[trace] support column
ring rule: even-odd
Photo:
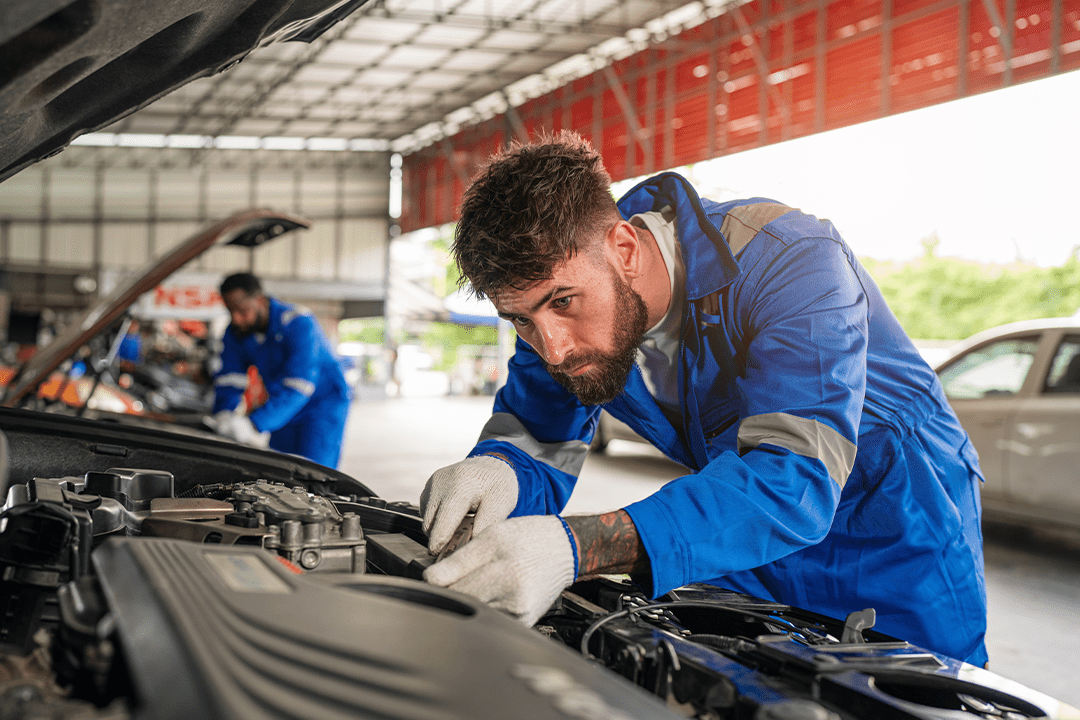
[[[505,115],[509,126],[506,135],[516,137],[521,143],[527,143],[529,139],[528,132],[517,111],[512,105],[509,96],[504,92],[499,93],[506,104],[506,111]]]
[[[50,167],[42,167],[40,190],[41,194],[39,200],[40,216],[38,224],[39,230],[39,266],[43,268],[48,265],[48,236],[50,215],[51,173]],[[44,274],[39,274],[40,278],[38,291],[44,296],[46,289],[44,285]]]
[[[302,187],[302,170],[295,170],[293,176],[293,203],[295,212],[299,215],[303,216]],[[293,237],[293,252],[294,256],[293,269],[293,277],[301,277],[301,272],[302,244],[300,240],[302,231],[298,231]]]
[[[959,98],[966,97],[968,89],[968,70],[969,60],[968,55],[970,47],[970,0],[961,0],[958,6],[959,19],[957,94]]]
[[[828,5],[827,0],[818,0],[815,55],[814,115],[814,132],[822,132],[825,128],[826,120],[825,105],[826,101],[825,84],[827,79],[826,66],[827,58],[825,49],[828,41],[827,32],[827,19]]]
[[[1015,0],[1005,0],[1006,9],[1004,19],[998,9],[996,0],[983,0],[983,4],[990,18],[993,28],[998,31],[997,41],[1002,50],[1003,58],[1002,86],[1008,86],[1012,84],[1012,65],[1015,7]]]
[[[341,270],[344,260],[344,201],[345,167],[339,163],[336,168],[335,177],[334,243],[334,267],[333,276],[335,280],[342,280]]]
[[[783,0],[783,56],[784,68],[790,71],[794,65],[794,12],[790,0]],[[785,80],[781,94],[786,107],[794,108],[794,77],[789,76]],[[782,118],[780,141],[790,140],[792,129],[793,113],[789,111]]]
[[[892,60],[893,0],[881,0],[883,20],[880,31],[881,39],[880,66],[880,80],[879,111],[882,117],[888,116],[891,111],[891,84],[890,80]]]
[[[92,234],[92,264],[99,289],[101,285],[101,274],[103,267],[103,247],[104,195],[103,191],[105,167],[99,161],[94,168]]]
[[[708,53],[706,92],[706,152],[709,157],[717,157],[717,122],[718,68],[716,43],[714,42]],[[719,21],[713,20],[709,22],[712,37],[716,38]]]
[[[665,62],[664,121],[663,119],[664,168],[670,168],[675,164],[674,137],[673,121],[675,114],[675,98],[676,94],[675,69],[676,63],[671,52],[667,52]]]
[[[157,228],[159,216],[160,188],[159,173],[156,167],[148,170],[148,202],[147,233],[148,259],[156,258],[157,252],[156,243],[157,237]]]
[[[1062,0],[1052,0],[1051,4],[1052,8],[1051,33],[1051,46],[1050,73],[1055,74],[1061,72],[1061,53],[1062,35],[1063,7]]]
[[[626,169],[627,175],[632,176],[635,165],[636,154],[629,140],[632,135],[635,144],[646,158],[650,155],[650,151],[644,139],[644,132],[638,120],[636,109],[633,105],[627,92],[611,65],[605,65],[602,71],[609,88],[613,93],[625,117],[628,133]]]
[[[647,125],[646,130],[648,139],[647,148],[644,154],[644,166],[640,174],[651,174],[662,168],[657,167],[656,139],[657,135],[657,80],[655,71],[647,71],[646,86],[645,116]],[[655,68],[657,64],[657,56],[659,51],[654,48],[649,51],[651,58],[647,63],[647,68]]]

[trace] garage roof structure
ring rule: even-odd
[[[197,149],[393,151],[405,154],[404,230],[451,222],[462,189],[475,166],[501,143],[546,129],[573,128],[600,149],[614,178],[621,179],[996,89],[1080,67],[1080,0],[706,0],[689,4],[673,0],[369,0],[311,42],[268,43],[225,72],[196,80],[79,143]],[[97,152],[87,162],[102,163]]]
[[[412,229],[451,221],[472,169],[503,143],[544,130],[572,129],[592,140],[614,180],[622,180],[949,101],[1080,68],[1080,2],[1069,0],[757,0],[698,6],[699,14],[623,57],[597,58],[594,70],[555,89],[406,157],[403,228]]]
[[[368,0],[309,42],[267,42],[225,71],[195,80],[122,119],[78,137],[67,150],[0,184],[0,258],[11,275],[12,297],[37,307],[81,302],[70,278],[124,272],[163,252],[203,223],[256,204],[287,209],[313,219],[312,231],[243,257],[223,254],[203,259],[192,269],[210,278],[239,265],[293,286],[304,297],[366,304],[364,314],[380,313],[389,276],[391,153],[400,153],[403,205],[398,225],[405,231],[451,223],[469,177],[484,158],[510,140],[568,127],[591,139],[616,181],[965,97],[1080,68],[1080,0],[700,0]],[[33,92],[68,95],[67,84],[80,85],[92,59],[80,59],[49,75]],[[16,290],[16,274],[34,288],[32,294]],[[176,12],[198,15],[194,0]],[[260,8],[271,0],[242,0]]]
[[[314,148],[342,146],[331,141],[354,141],[353,149],[390,149],[406,151],[444,133],[448,117],[471,118],[474,114],[503,112],[509,103],[519,104],[539,89],[550,89],[568,71],[559,65],[576,56],[589,54],[615,38],[617,45],[626,45],[625,36],[650,25],[664,32],[682,16],[699,14],[697,6],[686,9],[684,0],[528,0],[371,0],[310,43],[275,43],[260,47],[229,71],[197,80],[108,128],[109,133],[161,134],[171,136],[270,138],[269,145],[298,146],[282,138],[316,140]]]

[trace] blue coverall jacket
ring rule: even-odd
[[[337,467],[351,394],[340,365],[315,318],[302,309],[269,298],[269,324],[266,332],[240,337],[230,324],[224,335],[220,371],[215,377],[215,400],[212,412],[235,409],[247,384],[247,367],[255,365],[266,387],[269,398],[265,404],[250,413],[250,419],[258,431],[271,431],[270,447],[281,452],[297,454],[331,468]]]
[[[635,366],[622,393],[604,408],[691,472],[627,507],[650,559],[653,597],[688,583],[706,582],[837,617],[872,606],[877,611],[877,630],[980,666],[987,661],[984,639],[986,618],[977,455],[944,396],[937,378],[905,334],[871,278],[831,224],[769,200],[757,199],[717,203],[700,199],[685,178],[668,172],[639,184],[618,203],[622,215],[672,208],[687,276],[679,370],[681,422],[672,424],[655,402]],[[510,458],[521,489],[514,515],[558,513],[574,487],[601,408],[585,406],[552,379],[532,347],[519,339],[506,384],[496,396],[494,412],[471,455],[495,452]]]

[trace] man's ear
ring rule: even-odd
[[[613,265],[626,279],[639,277],[644,272],[644,250],[641,244],[641,240],[634,226],[624,220],[620,220],[609,231],[606,239],[609,258]]]

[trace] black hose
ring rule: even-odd
[[[651,611],[668,608],[694,608],[725,611],[756,619],[765,623],[790,625],[792,631],[800,634],[810,631],[806,628],[799,628],[786,620],[744,608],[713,603],[705,601],[675,600],[675,601],[655,603],[629,608],[613,612],[594,621],[583,633],[580,648],[581,652],[587,659],[593,657],[588,649],[588,642],[597,629],[608,622],[620,618]]]
[[[229,484],[216,483],[207,485],[197,485],[177,495],[177,499],[207,498],[212,499],[223,500],[227,499],[231,496],[235,485]]]

